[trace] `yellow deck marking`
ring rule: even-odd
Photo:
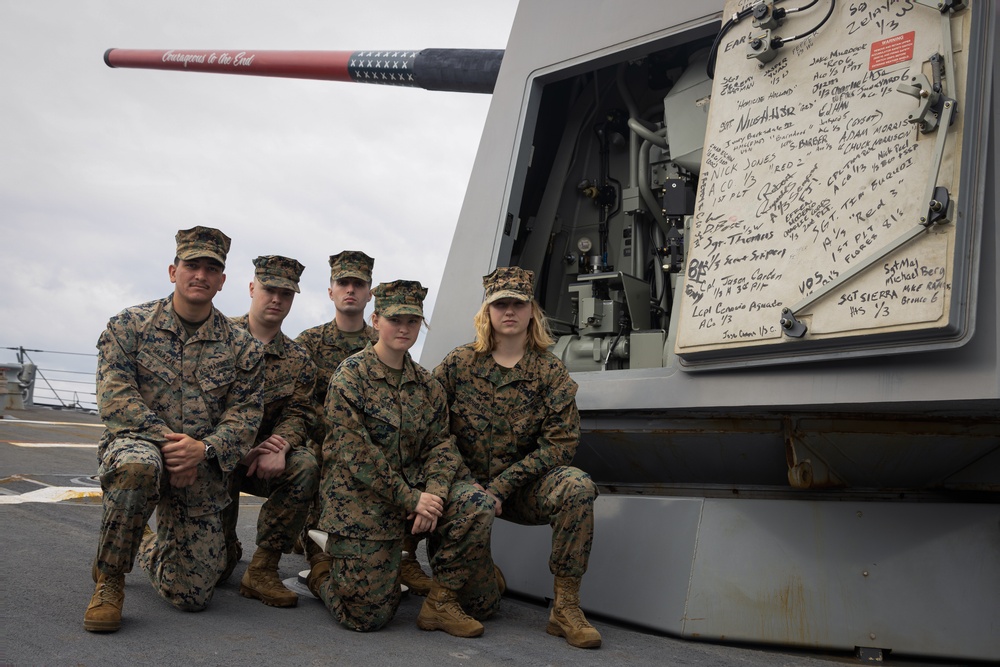
[[[83,422],[64,422],[44,421],[22,420],[20,419],[7,417],[7,418],[0,419],[0,425],[2,425],[6,422],[12,424],[29,424],[44,425],[67,426],[78,426],[99,428],[104,429],[104,423],[94,424]]]
[[[11,445],[20,447],[31,448],[54,448],[58,447],[65,448],[97,448],[98,444],[65,443],[60,443],[56,442],[50,443],[26,442],[17,442],[3,441]]]
[[[58,487],[52,486],[16,495],[0,495],[0,505],[7,504],[17,504],[33,502],[46,503],[51,503],[88,498],[99,498],[102,494],[100,487]]]

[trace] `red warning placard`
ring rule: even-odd
[[[875,70],[910,60],[913,56],[915,39],[915,30],[907,33],[887,38],[873,43],[871,47],[869,71]]]

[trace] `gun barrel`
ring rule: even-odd
[[[140,50],[111,48],[104,53],[104,60],[108,67],[171,70],[381,84],[455,92],[492,93],[503,56],[504,50],[468,49],[425,49],[417,51],[388,50],[380,51],[325,51],[229,50]]]

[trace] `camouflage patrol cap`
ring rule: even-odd
[[[230,248],[231,239],[219,230],[201,226],[197,226],[190,229],[178,231],[175,237],[176,243],[176,257],[181,260],[185,260],[201,258],[211,258],[225,265],[227,253]]]
[[[423,318],[422,305],[428,290],[422,287],[418,281],[399,280],[388,283],[380,283],[373,291],[375,298],[375,312],[381,316],[389,317],[401,315],[416,315]]]
[[[375,259],[362,252],[349,250],[330,256],[329,261],[331,268],[331,280],[335,280],[348,277],[358,278],[370,284],[372,280],[372,271]]]
[[[295,259],[279,256],[260,256],[252,261],[255,267],[255,278],[263,285],[268,287],[288,289],[297,293],[300,292],[299,281],[301,274],[305,267]]]
[[[533,281],[534,277],[534,272],[514,266],[515,267],[499,267],[490,274],[483,277],[483,284],[485,291],[485,303],[491,303],[500,299],[511,298],[523,301],[532,301],[534,293]]]

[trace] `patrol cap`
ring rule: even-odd
[[[297,293],[300,292],[299,283],[300,276],[305,267],[295,259],[279,256],[260,256],[252,261],[255,267],[255,278],[263,285],[268,287],[288,289]]]
[[[347,250],[335,255],[330,256],[329,261],[331,269],[331,280],[335,280],[348,277],[358,278],[370,284],[372,280],[372,271],[375,259],[362,252]]]
[[[423,317],[422,304],[428,290],[422,287],[418,281],[399,280],[388,283],[380,283],[373,291],[375,298],[375,312],[381,316],[389,317],[401,315],[414,315]]]
[[[201,258],[211,258],[225,266],[226,258],[231,242],[230,238],[217,229],[200,226],[196,226],[190,229],[178,231],[175,237],[176,243],[176,257],[181,260],[185,260]]]
[[[490,274],[483,277],[483,284],[485,291],[485,303],[491,303],[500,299],[511,298],[523,301],[529,301],[533,300],[534,290],[533,284],[534,276],[533,271],[523,269],[519,267],[499,267]]]

